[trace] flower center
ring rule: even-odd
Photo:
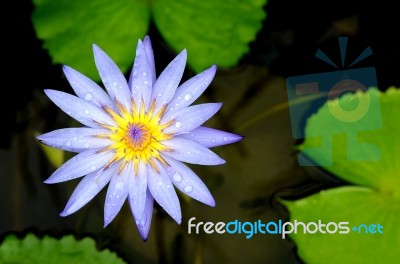
[[[168,151],[168,148],[162,144],[162,141],[171,138],[173,135],[164,134],[162,130],[169,125],[162,125],[158,123],[165,110],[165,107],[157,113],[153,113],[154,104],[147,113],[143,104],[138,110],[134,105],[132,113],[119,104],[117,104],[119,110],[119,114],[107,107],[103,109],[114,119],[116,126],[103,125],[103,127],[113,132],[111,135],[107,135],[106,137],[113,141],[113,144],[106,149],[113,150],[115,154],[114,158],[109,162],[111,163],[122,160],[121,170],[128,162],[134,162],[136,170],[139,162],[151,163],[150,165],[157,169],[152,159],[154,158],[165,164],[165,162],[160,155],[160,151]]]
[[[126,134],[124,138],[125,139],[127,144],[133,151],[142,150],[146,148],[150,143],[151,139],[151,134],[149,130],[146,126],[145,124],[138,123],[136,124],[132,124],[128,125],[128,130],[127,128]]]

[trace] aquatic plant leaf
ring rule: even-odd
[[[104,264],[109,263],[122,264],[126,263],[114,253],[107,249],[100,251],[96,248],[95,241],[91,238],[85,238],[81,240],[77,240],[71,235],[64,236],[60,239],[56,239],[48,236],[41,238],[36,237],[34,234],[28,234],[23,238],[21,239],[14,235],[8,235],[4,240],[0,246],[0,263],[18,263],[22,264],[35,263],[56,263],[60,264],[79,263],[91,263]]]
[[[298,148],[317,164],[325,164],[323,168],[353,185],[330,189],[315,194],[295,201],[281,201],[289,209],[290,221],[315,222],[320,221],[325,224],[332,222],[348,222],[348,234],[338,234],[339,230],[334,234],[323,234],[319,232],[312,234],[305,234],[301,231],[289,236],[296,244],[300,258],[307,263],[386,263],[400,258],[400,243],[398,239],[400,232],[397,224],[400,219],[400,167],[398,162],[400,153],[400,126],[398,119],[400,112],[400,90],[391,87],[385,93],[372,88],[366,92],[353,95],[347,94],[322,106],[318,113],[309,119],[306,128],[306,140]],[[368,96],[370,104],[368,110],[362,119],[350,123],[333,117],[332,110],[339,106],[345,111],[354,112]],[[330,137],[327,145],[331,146],[330,151],[322,146],[325,139]],[[331,230],[335,229],[332,224]]]
[[[34,0],[35,8],[32,18],[35,30],[39,38],[43,40],[43,47],[48,50],[54,63],[65,64],[83,73],[92,79],[96,80],[100,80],[97,71],[93,62],[92,44],[95,43],[108,53],[122,70],[125,73],[133,62],[137,40],[145,35],[148,29],[150,14],[146,1],[123,0],[119,1],[107,0],[90,0],[86,1],[72,0],[62,0],[58,1],[46,0]]]
[[[189,63],[195,71],[199,72],[214,64],[223,67],[230,67],[235,65],[243,55],[249,51],[249,42],[254,41],[257,33],[262,28],[262,21],[266,16],[263,7],[266,3],[266,0],[254,0],[248,1],[228,0],[208,1],[186,0],[157,0],[153,6],[153,13],[155,24],[167,42],[175,51],[179,51],[186,47],[190,55],[188,59]]]

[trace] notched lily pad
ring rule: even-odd
[[[266,3],[266,0],[253,0],[249,1],[231,0],[205,1],[189,0],[159,0],[153,6],[153,12],[155,23],[168,44],[170,44],[177,52],[187,47],[189,55],[188,61],[195,71],[199,72],[213,64],[224,67],[230,67],[235,65],[242,56],[244,54],[249,51],[249,42],[255,40],[256,34],[262,27],[262,21],[266,16],[263,7]]]
[[[339,177],[357,186],[348,186],[330,189],[295,201],[283,201],[290,213],[290,221],[315,222],[321,221],[326,224],[330,222],[347,222],[348,234],[323,234],[319,232],[312,234],[304,234],[300,232],[289,235],[297,245],[299,256],[307,263],[391,263],[395,260],[400,258],[400,229],[398,225],[400,218],[400,168],[399,164],[400,148],[400,124],[398,120],[400,113],[400,91],[392,87],[385,92],[381,92],[375,89],[371,89],[366,93],[356,95],[361,103],[367,95],[371,98],[377,98],[375,112],[370,115],[364,115],[365,119],[351,124],[332,118],[332,106],[336,107],[339,103],[343,109],[354,109],[352,95],[344,95],[339,100],[328,102],[313,116],[308,120],[306,131],[306,140],[299,148],[318,164],[322,164],[324,168]],[[322,137],[331,137],[331,153],[326,149],[321,149]],[[341,131],[341,135],[335,138],[335,131]],[[332,164],[324,166],[331,157]],[[356,156],[349,155],[348,147]]]

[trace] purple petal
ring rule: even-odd
[[[152,195],[159,205],[179,224],[181,223],[181,210],[179,201],[178,197],[170,180],[162,165],[158,164],[159,173],[155,172],[149,165],[147,169],[148,173],[148,187]]]
[[[114,101],[122,104],[127,110],[131,111],[131,94],[126,80],[124,76],[118,67],[110,57],[102,50],[98,46],[94,44],[93,49],[95,61],[96,66],[98,70],[103,83],[108,93]]]
[[[147,56],[145,48],[142,42],[139,40],[136,51],[136,56],[133,68],[131,72],[129,82],[129,86],[131,90],[132,97],[136,105],[136,107],[140,107],[142,103],[142,99],[145,104],[146,108],[148,108],[150,104],[152,89],[153,82],[152,71],[151,67],[155,67],[149,64],[148,56]]]
[[[136,222],[140,222],[140,218],[142,217],[145,206],[146,199],[147,185],[147,173],[145,163],[140,161],[137,175],[134,175],[129,178],[129,204],[132,212],[134,216]]]
[[[187,195],[203,203],[213,207],[215,206],[215,201],[213,197],[208,189],[201,179],[190,169],[182,163],[173,159],[164,156],[164,158],[170,166],[167,171],[172,183],[180,190]]]
[[[188,132],[196,128],[205,122],[215,114],[221,107],[223,103],[206,103],[208,104],[203,104],[187,107],[175,112],[166,114],[161,120],[161,124],[164,124],[174,120],[174,124],[164,129],[163,132],[167,134],[176,134]]]
[[[208,165],[216,165],[223,164],[226,162],[210,150],[196,142],[189,140],[181,138],[174,137],[174,138],[164,141],[162,141],[162,144],[170,148],[172,151],[165,151],[164,154],[172,158],[185,162],[193,164]]]
[[[243,139],[243,136],[238,135],[215,129],[201,126],[193,130],[188,133],[181,134],[177,137],[194,141],[208,148],[229,144],[234,143]]]
[[[129,178],[134,176],[133,165],[130,161],[123,169],[120,174],[115,174],[112,178],[107,191],[104,209],[104,228],[113,220],[120,210],[124,203],[128,195],[129,182]]]
[[[160,75],[157,80],[153,87],[152,100],[156,100],[156,106],[154,112],[157,113],[163,106],[168,104],[168,103],[174,95],[175,91],[178,86],[183,74],[185,67],[186,63],[187,53],[184,49],[180,54],[178,54],[174,60],[169,63],[169,64]]]
[[[74,179],[88,174],[97,170],[105,165],[115,154],[111,152],[107,152],[95,153],[99,150],[94,149],[90,149],[80,153],[76,155],[70,159],[66,162],[51,175],[45,182],[49,184],[62,182]]]
[[[67,66],[63,66],[63,70],[65,75],[74,91],[80,98],[97,106],[101,108],[103,106],[107,106],[114,110],[116,110],[115,104],[111,99],[109,95],[97,84],[93,81],[84,75],[74,69]]]
[[[146,52],[149,64],[150,72],[152,79],[152,83],[155,83],[156,81],[156,74],[154,56],[151,41],[149,36],[145,36],[143,42]]]
[[[109,130],[101,129],[87,128],[81,127],[83,128],[70,128],[55,130],[41,135],[37,137],[43,143],[52,147],[58,148],[64,150],[74,152],[81,152],[90,148],[102,148],[110,145],[114,142],[110,140],[105,138],[94,137],[97,135],[107,135],[111,133]]]
[[[144,211],[139,222],[137,220],[136,222],[139,232],[144,242],[145,241],[147,240],[150,229],[153,211],[153,207],[154,199],[149,190],[147,188],[147,191],[145,197],[145,206]]]
[[[197,75],[191,78],[177,88],[176,92],[173,98],[169,103],[167,109],[167,113],[179,110],[192,104],[205,90],[208,87],[215,75],[217,67],[215,65]]]
[[[89,174],[83,178],[75,189],[70,198],[64,210],[60,215],[64,217],[69,215],[79,210],[96,196],[110,180],[112,176],[116,173],[118,167],[115,165],[111,165],[108,169],[104,170],[100,169]]]
[[[59,108],[70,116],[86,126],[98,128],[101,127],[99,123],[111,125],[115,125],[115,123],[103,110],[84,100],[70,94],[59,91],[48,89],[44,91],[51,101],[53,101]]]

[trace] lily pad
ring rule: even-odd
[[[290,213],[290,220],[293,224],[294,220],[306,223],[321,221],[322,224],[329,224],[330,231],[334,231],[334,225],[329,223],[349,222],[341,225],[348,227],[348,233],[340,234],[339,229],[333,234],[326,233],[304,234],[300,226],[297,234],[291,233],[290,237],[296,243],[299,257],[307,264],[326,264],[349,263],[359,264],[372,263],[392,263],[400,258],[400,240],[400,230],[397,225],[400,220],[400,202],[369,188],[356,186],[349,186],[327,190],[293,202],[284,202]]]
[[[231,0],[203,1],[193,0],[158,0],[153,6],[153,10],[155,23],[168,44],[170,45],[177,51],[187,48],[189,55],[188,60],[193,69],[198,72],[208,67],[213,64],[224,67],[229,67],[234,66],[245,53],[249,51],[249,42],[254,41],[257,33],[262,28],[262,21],[266,16],[263,7],[266,3],[266,0],[253,0],[249,1]]]
[[[64,236],[60,240],[45,235],[43,238],[39,238],[32,234],[28,234],[22,239],[21,239],[14,235],[8,235],[0,246],[0,263],[18,263],[22,264],[35,263],[51,264],[55,263],[59,264],[80,263],[89,263],[106,264],[110,263],[121,264],[126,263],[114,253],[108,250],[97,251],[94,240],[90,238],[85,238],[81,240],[77,240],[71,235]]]
[[[309,119],[306,128],[306,138],[300,149],[318,164],[325,164],[331,157],[332,163],[323,167],[344,180],[358,185],[367,186],[400,198],[400,169],[398,161],[400,160],[400,124],[398,120],[400,113],[400,91],[394,88],[390,88],[384,93],[372,87],[367,93],[347,94],[333,101],[328,101],[317,113]],[[352,122],[343,122],[335,118],[331,112],[334,106],[340,104],[343,109],[352,108],[352,104],[363,102],[365,97],[370,97],[370,110],[359,120]],[[322,147],[325,139],[331,148]]]
[[[72,0],[62,0],[58,1],[46,0],[34,0],[35,8],[32,18],[37,35],[44,41],[44,46],[49,52],[54,63],[66,64],[84,73],[89,77],[95,80],[100,80],[93,59],[92,44],[95,43],[110,55],[123,72],[127,71],[133,62],[137,40],[145,35],[148,29],[150,17],[147,1],[122,0],[118,1],[108,0],[90,0],[86,1]]]
[[[301,232],[289,234],[296,244],[299,256],[307,263],[391,263],[395,260],[400,258],[400,229],[398,225],[400,218],[400,168],[398,164],[400,152],[400,124],[397,119],[400,114],[400,91],[394,88],[389,88],[385,93],[372,88],[367,92],[354,95],[348,94],[327,103],[313,116],[308,120],[305,141],[299,148],[317,164],[326,164],[329,159],[333,163],[322,167],[346,181],[357,186],[347,186],[331,189],[294,201],[283,201],[290,213],[290,221],[315,222],[320,221],[325,224],[332,222],[348,222],[349,233],[340,234],[338,230],[333,234],[324,234],[320,232],[313,234],[305,234]],[[355,121],[347,122],[333,118],[332,109],[339,106],[346,111],[354,111],[358,106],[368,95],[372,100],[377,97],[376,106],[369,108],[379,112],[367,113]],[[331,138],[330,142],[331,149],[322,147],[324,138]]]
[[[34,0],[35,8],[32,18],[37,35],[44,41],[44,46],[49,52],[54,63],[65,64],[74,68],[95,80],[100,80],[94,66],[91,47],[94,42],[109,54],[125,74],[132,64],[137,40],[146,34],[149,27],[151,13],[159,31],[169,45],[177,52],[187,48],[189,52],[188,62],[194,70],[198,72],[215,64],[224,67],[234,66],[245,53],[249,51],[249,43],[255,39],[257,32],[262,28],[262,21],[266,16],[263,7],[267,0],[240,1],[236,0],[201,1],[191,0],[160,0],[151,2],[140,0],[91,0],[87,1],[71,0],[54,1],[50,0]]]

